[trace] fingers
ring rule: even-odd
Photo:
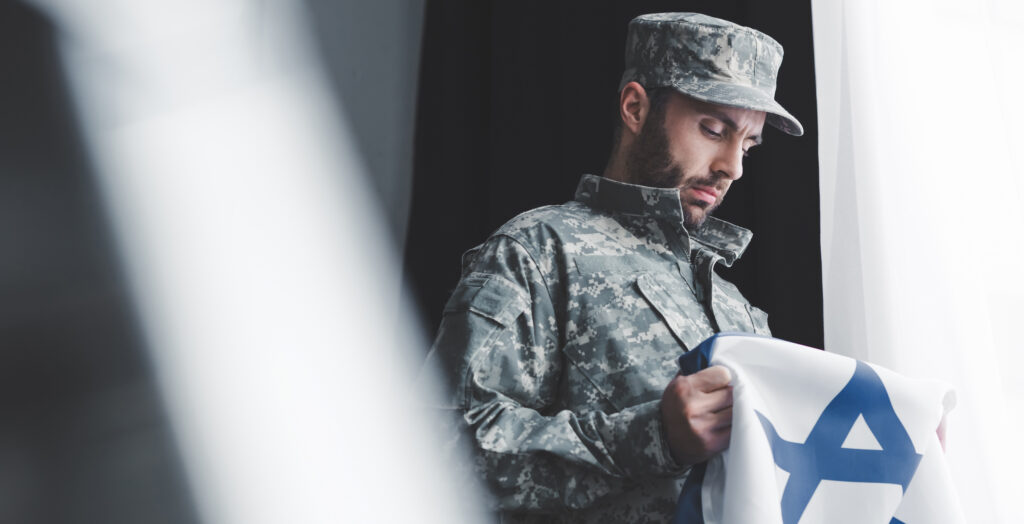
[[[723,451],[728,448],[731,435],[731,425],[721,430],[714,432],[706,442],[706,453],[708,457]]]
[[[696,414],[719,411],[732,405],[732,388],[725,379],[730,378],[728,370],[720,365],[693,375],[686,376],[678,375],[669,383],[664,396],[673,397],[677,404],[688,407],[687,414]],[[713,371],[713,373],[701,375],[705,371]]]
[[[712,431],[720,432],[729,430],[732,425],[732,408],[731,406],[712,414],[711,421],[711,427]]]
[[[663,393],[661,409],[672,456],[680,463],[691,464],[702,461],[727,448],[731,434],[733,393],[730,384],[731,374],[727,368],[720,366],[713,366],[694,374],[674,377]]]
[[[705,413],[699,416],[687,419],[690,427],[696,434],[701,435],[719,431],[728,430],[732,424],[732,408],[730,407],[714,413]]]
[[[707,368],[689,376],[692,385],[697,389],[704,392],[711,392],[728,386],[731,381],[731,374],[727,367],[716,365]]]
[[[716,453],[720,452],[727,448],[730,440],[732,423],[732,409],[728,408],[717,413],[707,414],[696,420],[691,420],[691,429],[697,438],[695,449],[699,451],[698,455],[705,459]]]
[[[691,464],[701,462],[722,451],[728,447],[731,435],[732,421],[732,412],[731,407],[717,413],[706,413],[698,417],[681,420],[679,426],[674,427],[670,425],[666,426],[669,444],[675,458],[683,463]]]
[[[691,413],[715,413],[731,407],[733,403],[732,386],[727,386],[708,393],[702,393],[690,397],[687,401],[688,411]]]
[[[712,413],[718,413],[732,408],[733,400],[732,387],[730,386],[705,395],[704,400],[706,403],[705,410]]]

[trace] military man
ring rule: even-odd
[[[678,376],[674,359],[717,331],[740,331],[769,334],[766,314],[748,303],[737,288],[714,273],[716,264],[732,265],[751,239],[750,231],[709,216],[742,173],[742,157],[759,144],[765,123],[792,135],[802,135],[802,125],[773,99],[783,49],[775,40],[755,30],[699,14],[669,13],[639,16],[630,23],[618,108],[621,119],[612,156],[602,177],[583,175],[572,202],[530,210],[511,220],[463,258],[463,277],[449,300],[430,358],[449,375],[447,406],[472,444],[475,471],[484,479],[504,522],[665,522],[670,519],[689,468],[726,448],[729,442],[732,396],[729,371],[717,366],[689,376]]]

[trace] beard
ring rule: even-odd
[[[689,174],[671,157],[667,135],[664,128],[664,110],[653,114],[645,123],[626,159],[626,170],[630,181],[635,184],[658,188],[679,188],[685,227],[692,229],[699,227],[721,202],[727,188],[720,177],[713,174],[698,176]],[[699,199],[687,198],[685,191],[696,186],[712,187],[718,191],[719,197],[714,204]]]

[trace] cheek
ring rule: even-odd
[[[714,145],[698,131],[688,133],[680,132],[669,138],[669,150],[674,160],[680,165],[685,167],[687,172],[702,173],[708,173],[707,169],[716,153]]]
[[[687,146],[681,146],[672,151],[673,157],[677,164],[682,167],[685,173],[690,176],[704,176],[710,173],[710,156],[703,148],[695,147],[691,144]]]

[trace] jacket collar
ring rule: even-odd
[[[688,237],[722,256],[726,265],[730,265],[741,256],[752,238],[752,231],[713,217],[708,217],[703,224],[693,231],[686,228],[678,188],[657,188],[625,183],[589,174],[582,177],[577,187],[574,199],[595,208],[622,214],[646,216],[666,221],[685,231]]]

